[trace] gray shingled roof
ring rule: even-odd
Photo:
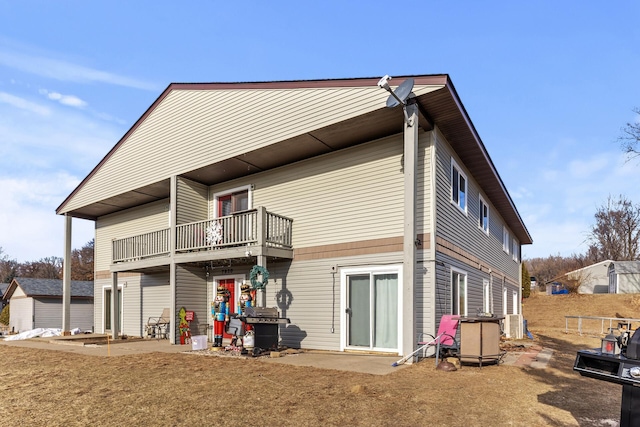
[[[0,283],[0,300],[4,294],[9,286],[9,283]]]
[[[63,281],[58,279],[44,279],[24,278],[15,278],[14,279],[27,296],[63,296]],[[71,297],[94,297],[94,281],[71,281]]]

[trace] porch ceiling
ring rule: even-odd
[[[403,131],[404,116],[401,108],[386,108],[382,104],[380,109],[261,148],[197,169],[185,172],[182,176],[206,185],[210,185],[263,171],[399,133]],[[532,240],[520,216],[484,146],[465,110],[448,76],[437,76],[444,87],[416,97],[420,112],[419,125],[425,130],[432,130],[434,122],[452,145],[474,178],[481,186],[496,209],[506,221],[522,244],[531,244]],[[124,193],[74,210],[68,213],[75,217],[94,220],[98,217],[131,207],[170,197],[170,179]]]

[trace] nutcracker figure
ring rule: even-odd
[[[222,347],[223,334],[226,322],[228,322],[230,309],[229,298],[230,292],[223,286],[218,286],[217,290],[217,294],[213,303],[211,313],[214,320],[214,338],[213,347]]]
[[[243,283],[241,286],[241,294],[240,298],[238,302],[238,310],[241,315],[246,315],[245,310],[246,307],[254,307],[253,300],[251,293],[251,288],[249,284]],[[253,329],[252,325],[245,323],[244,328],[245,332]]]

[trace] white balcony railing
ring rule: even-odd
[[[292,219],[268,212],[262,208],[257,210],[246,211],[218,218],[177,225],[176,230],[176,252],[185,252],[217,249],[226,247],[246,245],[263,245],[267,247],[283,248],[288,249],[292,248]],[[140,235],[113,240],[113,263],[144,259],[169,254],[170,250],[170,228]]]

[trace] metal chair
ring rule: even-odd
[[[149,317],[145,327],[146,338],[169,338],[170,316],[170,308],[164,308],[162,313],[160,317]]]

